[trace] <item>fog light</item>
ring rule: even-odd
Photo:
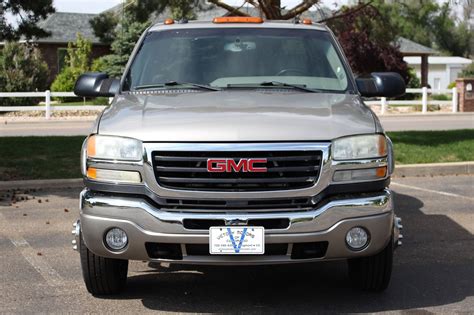
[[[110,249],[115,250],[120,250],[126,247],[128,240],[127,234],[121,229],[117,228],[111,228],[107,233],[105,239],[107,245]]]
[[[369,238],[368,233],[364,228],[358,227],[354,227],[347,232],[346,237],[346,242],[349,247],[354,250],[359,250],[363,248],[368,244]]]

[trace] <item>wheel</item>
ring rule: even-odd
[[[79,238],[80,242],[79,246],[81,265],[84,282],[89,293],[93,295],[110,295],[117,294],[125,288],[127,278],[128,266],[128,260],[115,259],[102,257],[96,255],[89,250],[85,245],[82,236]]]
[[[354,285],[364,290],[379,292],[384,291],[388,286],[390,281],[393,261],[393,244],[392,239],[387,246],[379,253],[373,256],[357,258],[348,260],[348,268],[349,276]]]

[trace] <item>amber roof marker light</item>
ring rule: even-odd
[[[170,25],[174,24],[174,20],[170,18],[169,18],[165,20],[164,23],[166,25]]]
[[[304,25],[312,25],[313,23],[311,19],[303,19],[302,22]]]
[[[254,23],[259,24],[264,22],[263,18],[257,17],[217,17],[213,19],[213,23],[219,24],[226,23]]]

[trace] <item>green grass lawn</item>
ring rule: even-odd
[[[80,178],[80,150],[84,137],[0,137],[0,181],[11,180],[34,179],[72,178]],[[474,129],[469,130],[390,132],[389,135],[394,143],[396,163],[401,164],[431,163],[444,162],[474,161]]]
[[[11,180],[36,179],[71,178],[77,178],[81,177],[80,166],[80,150],[85,137],[81,136],[77,137],[4,137],[0,138],[0,181]]]
[[[434,131],[417,131],[395,132],[389,132],[388,134],[394,144],[395,158],[397,164],[439,163],[470,161],[474,161],[474,129],[468,129],[466,130]]]

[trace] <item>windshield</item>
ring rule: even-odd
[[[349,81],[345,68],[328,32],[313,30],[271,28],[213,28],[211,29],[188,29],[151,32],[147,35],[126,76],[123,89],[127,91],[151,88],[170,88],[169,82],[173,82],[175,86],[179,84],[191,83],[221,88],[256,87],[264,86],[268,87],[296,85],[310,89],[344,93],[348,89]]]

